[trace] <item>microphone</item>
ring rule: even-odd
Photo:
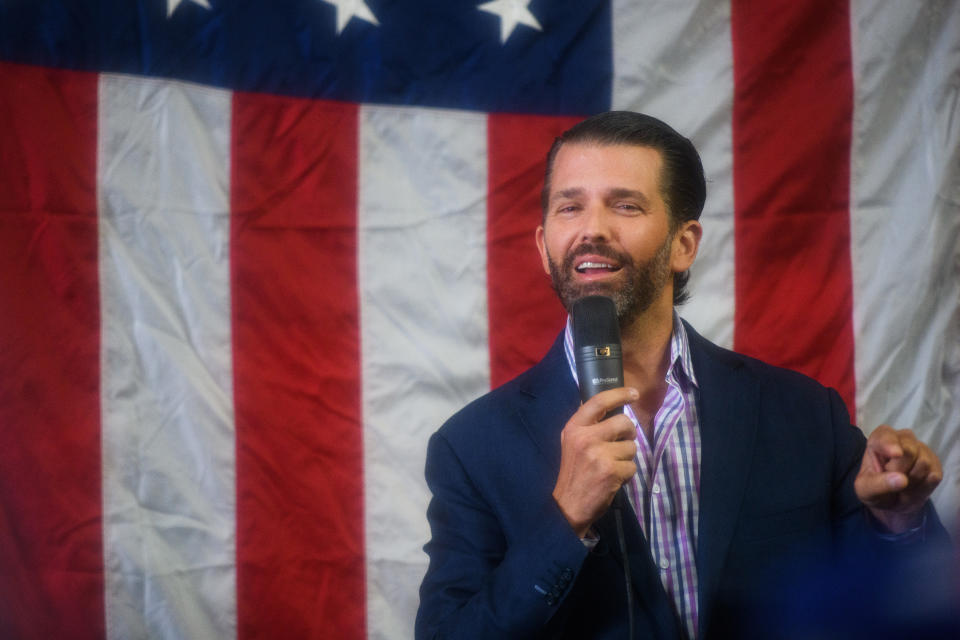
[[[585,402],[598,392],[624,386],[620,332],[614,303],[609,297],[593,295],[581,298],[574,303],[571,310],[574,338],[574,351],[581,401]],[[624,500],[623,491],[619,489],[612,502],[618,540],[623,561],[629,637],[634,636],[634,593],[621,511]],[[624,413],[622,406],[607,413],[604,418]]]
[[[573,322],[574,344],[574,353],[579,384],[581,401],[585,402],[598,392],[624,386],[621,345],[619,326],[614,302],[609,297],[593,295],[581,298],[573,304],[571,312]],[[620,406],[607,414],[612,415],[624,412]]]

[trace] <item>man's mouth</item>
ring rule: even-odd
[[[582,272],[588,270],[596,269],[611,270],[615,270],[619,268],[609,263],[599,262],[585,261],[576,267],[577,270]]]
[[[612,273],[620,270],[620,265],[612,262],[592,260],[586,260],[575,265],[575,270],[579,273],[586,275],[595,275],[599,274]]]

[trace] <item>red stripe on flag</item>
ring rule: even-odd
[[[549,277],[544,275],[534,239],[535,230],[541,219],[540,194],[543,181],[546,154],[553,140],[581,118],[491,114],[488,120],[488,200],[487,264],[491,387],[496,387],[520,373],[542,357],[554,340],[565,319],[565,312],[551,288]]]
[[[0,638],[101,638],[105,635],[101,486],[99,357],[99,312],[96,193],[97,77],[92,74],[48,70],[0,63],[0,174],[8,178],[0,192]]]
[[[358,114],[354,105],[240,94],[234,98],[231,239],[235,400],[237,437],[238,625],[240,638],[283,636],[355,638],[365,637],[363,491],[359,324],[356,261],[357,152]]]
[[[852,69],[848,5],[834,0],[780,1],[761,3],[735,0],[731,6],[735,85],[733,119],[736,258],[736,300],[734,345],[737,350],[806,373],[839,390],[851,411],[854,407],[855,387],[849,204],[850,150],[852,118]]]

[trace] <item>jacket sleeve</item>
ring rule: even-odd
[[[429,566],[420,590],[420,604],[416,624],[416,638],[531,638],[551,619],[566,596],[587,554],[587,550],[571,529],[551,497],[537,498],[540,490],[523,495],[503,490],[504,479],[496,477],[500,470],[485,468],[482,477],[471,477],[463,461],[441,430],[431,438],[428,448],[425,475],[432,497],[427,514],[433,536],[424,549],[429,556]]]
[[[846,409],[835,391],[829,390],[834,446],[832,519],[834,538],[833,558],[795,568],[782,583],[776,607],[769,607],[755,616],[762,621],[764,637],[834,637],[857,638],[895,637],[935,638],[960,637],[960,618],[956,610],[957,587],[953,570],[955,559],[950,548],[949,537],[928,501],[922,529],[906,537],[886,537],[873,523],[867,509],[856,496],[853,484],[859,470],[865,445],[864,433],[850,423]]]

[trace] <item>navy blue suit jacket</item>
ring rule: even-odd
[[[551,496],[560,466],[560,431],[579,405],[579,397],[564,355],[561,335],[542,361],[523,374],[465,407],[434,433],[427,450],[426,477],[433,496],[427,513],[433,536],[425,548],[431,560],[421,588],[416,631],[417,638],[626,638],[628,619],[623,552],[618,541],[614,510],[621,509],[626,553],[631,570],[636,638],[676,638],[680,632],[678,620],[653,564],[643,532],[621,491],[611,509],[594,526],[601,542],[589,551],[573,532]],[[699,530],[696,554],[699,585],[699,622],[701,637],[723,637],[744,604],[755,605],[771,593],[771,569],[781,562],[821,562],[824,551],[846,541],[861,548],[865,540],[877,539],[852,488],[866,442],[861,432],[851,424],[839,394],[802,375],[768,365],[713,345],[688,327],[693,365],[699,384],[697,400],[702,442]]]

